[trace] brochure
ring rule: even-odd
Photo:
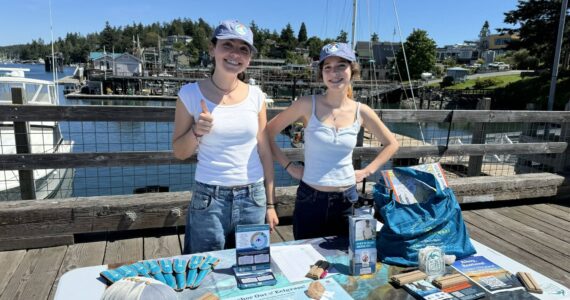
[[[411,204],[421,202],[427,199],[432,194],[436,191],[434,188],[414,178],[402,174],[398,174],[391,170],[386,170],[381,172],[384,180],[384,184],[388,190],[392,190],[394,196],[397,202],[404,204]],[[413,169],[434,174],[438,182],[442,188],[448,187],[448,183],[446,179],[444,171],[439,163],[433,163],[429,164],[424,164],[411,167]]]
[[[310,284],[314,282],[319,282],[324,288],[324,292],[320,300],[346,300],[353,299],[342,287],[341,285],[331,278],[326,278],[317,281],[313,281],[295,284],[273,289],[256,292],[251,294],[228,298],[226,300],[275,300],[279,299],[296,300],[307,300],[312,299],[306,294]]]
[[[406,284],[403,287],[412,295],[417,299],[428,300],[436,300],[453,299],[453,296],[447,293],[442,291],[426,280],[421,280]]]
[[[483,256],[472,256],[455,262],[451,265],[459,272],[470,278],[470,280],[490,293],[496,293],[506,291],[519,290],[524,288],[517,278],[513,274],[492,262]]]
[[[477,285],[474,285],[469,282],[465,282],[445,288],[441,290],[450,294],[456,298],[460,300],[474,300],[479,299],[485,297],[485,291]]]
[[[270,229],[268,223],[261,225],[238,225],[236,228],[236,263],[234,270],[238,287],[242,289],[260,286],[275,285],[276,281],[275,277],[270,267],[270,239],[269,231]]]

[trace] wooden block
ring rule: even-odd
[[[458,273],[455,274],[447,275],[441,277],[434,280],[433,279],[433,284],[437,287],[441,289],[442,289],[459,284],[463,283],[468,281],[468,279],[464,276]]]
[[[529,292],[535,293],[542,294],[543,292],[539,285],[535,280],[530,273],[526,272],[517,272],[517,276]]]
[[[427,274],[421,271],[418,270],[406,273],[401,273],[397,275],[392,276],[391,279],[392,282],[399,286],[402,286],[408,283],[409,283],[427,278]]]

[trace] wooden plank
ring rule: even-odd
[[[270,235],[270,240],[272,244],[277,243],[283,242],[284,241],[281,236],[277,233],[277,230],[274,230]]]
[[[570,271],[570,261],[566,255],[562,255],[561,253],[543,245],[535,242],[531,239],[515,231],[511,228],[502,225],[479,215],[471,211],[464,211],[463,214],[465,220],[472,224],[477,224],[477,226],[494,235],[499,237],[505,241],[513,244],[524,250],[537,256],[541,256],[547,261],[556,262],[560,268],[566,271]]]
[[[72,121],[149,121],[172,122],[174,118],[174,107],[146,107],[124,106],[59,106],[37,105],[18,108],[6,104],[0,112],[0,121],[11,121],[15,120],[24,121],[59,121],[63,120]],[[541,122],[564,123],[570,119],[570,111],[505,111],[482,110],[478,111],[466,110],[410,110],[388,109],[380,110],[374,110],[385,122],[400,123],[430,122],[435,123],[448,122],[452,113],[454,123],[477,122],[504,122],[508,123],[519,122]],[[284,109],[271,108],[267,110],[269,120]]]
[[[106,241],[98,241],[96,242],[81,243],[68,246],[67,250],[57,275],[50,292],[48,299],[52,299],[54,298],[58,283],[62,275],[71,270],[78,268],[103,264],[104,253],[105,254]]]
[[[143,238],[137,238],[115,239],[109,238],[109,240],[106,247],[104,261],[103,259],[103,264],[125,263],[133,261],[138,261],[143,259]]]
[[[566,211],[555,208],[546,204],[535,204],[533,205],[528,205],[531,207],[551,215],[557,217],[566,221],[570,221],[570,213]]]
[[[536,256],[510,243],[503,240],[502,237],[496,236],[478,227],[478,225],[467,222],[468,230],[471,238],[481,243],[490,248],[503,254],[516,261],[533,269],[565,286],[570,286],[570,279],[567,275],[568,273],[557,266],[557,265],[543,259],[542,256]]]
[[[532,208],[528,206],[518,206],[513,208],[527,215],[535,217],[540,219],[545,222],[563,230],[568,230],[570,227],[570,222],[561,219],[544,212]]]
[[[535,228],[526,225],[516,220],[514,220],[490,209],[483,209],[472,211],[476,214],[500,224],[505,227],[513,229],[518,233],[557,252],[563,256],[566,256],[568,261],[570,254],[568,251],[570,250],[570,243],[564,241],[546,232],[543,232]],[[568,266],[570,269],[570,264]]]
[[[542,220],[533,216],[527,215],[517,210],[512,209],[509,207],[504,207],[493,210],[501,214],[517,221],[531,227],[556,237],[566,242],[570,243],[570,231],[567,229],[562,229],[545,222]]]
[[[18,232],[14,233],[16,237],[6,238],[0,239],[0,251],[21,249],[40,248],[51,247],[65,245],[69,245],[74,243],[74,235],[65,235],[45,236],[17,237]]]
[[[184,164],[197,162],[195,154],[183,161],[176,159],[171,151],[140,151],[142,152],[70,153],[37,154],[12,154],[0,155],[0,164],[6,170],[25,170],[54,168],[105,167],[148,165]],[[499,155],[506,154],[536,154],[563,153],[567,148],[567,142],[546,142],[540,143],[492,144],[473,144],[441,146],[428,145],[424,146],[401,147],[393,158],[414,158],[426,156],[459,156],[495,154]],[[383,147],[358,147],[353,150],[353,159],[365,160],[374,158]],[[286,148],[282,150],[289,159],[299,161],[304,160],[304,149],[292,148]]]
[[[55,247],[40,249],[29,250],[25,256],[10,280],[4,292],[0,297],[0,300],[9,299],[46,299],[48,296],[53,283],[57,275],[67,248],[66,246]]]
[[[0,295],[2,295],[4,290],[18,267],[22,261],[26,253],[26,250],[18,250],[14,251],[10,251],[0,252],[0,266],[2,266],[2,272],[0,272]]]
[[[144,237],[144,259],[153,259],[162,258],[180,255],[182,254],[182,250],[180,246],[179,236],[175,234],[173,235],[169,235],[157,237]]]
[[[569,206],[565,206],[555,203],[548,203],[548,205],[554,208],[565,212],[569,214],[570,214],[570,208]],[[567,205],[569,204],[567,203],[566,203]]]
[[[284,241],[293,241],[294,239],[292,227],[292,225],[281,225],[276,228],[276,230],[279,235],[282,239]]]
[[[473,132],[471,144],[485,144],[486,134],[486,123],[476,123],[471,126],[473,127],[472,132]],[[468,177],[476,176],[480,176],[483,160],[483,156],[470,156],[468,164]],[[486,110],[490,109],[491,103],[491,98],[483,98],[478,100],[476,110]]]

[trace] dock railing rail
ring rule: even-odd
[[[460,175],[448,179],[460,203],[560,196],[570,196],[568,177],[570,170],[570,158],[568,147],[570,140],[570,111],[416,110],[399,110],[383,109],[375,112],[396,134],[402,146],[388,166],[440,161],[446,170],[455,170]],[[132,168],[151,166],[192,166],[196,161],[196,155],[182,162],[174,157],[170,147],[174,116],[174,107],[106,106],[42,106],[8,105],[0,107],[0,120],[3,124],[57,121],[63,128],[62,135],[73,140],[75,149],[70,153],[0,153],[0,167],[2,171],[27,171],[39,169],[76,169],[76,180],[83,181],[97,180],[98,176],[107,178],[112,192],[114,182],[138,175]],[[0,201],[0,250],[42,247],[73,243],[75,234],[84,233],[164,227],[183,226],[187,207],[191,196],[192,168],[168,175],[174,180],[181,179],[188,183],[182,188],[165,193],[132,194],[132,191],[115,194],[106,193],[75,194],[71,199]],[[290,216],[294,207],[295,181],[288,179],[291,184],[278,184],[276,205],[279,216]],[[373,159],[381,148],[369,133],[364,132],[358,146],[354,151],[354,159],[364,164]],[[151,135],[155,144],[157,140],[162,144],[152,146],[145,140],[138,142],[120,134],[112,135],[101,131],[93,124],[102,124],[106,127],[126,127],[134,135]],[[303,150],[285,145],[290,142],[285,135],[281,142],[285,153],[291,160],[303,161]],[[512,143],[493,142],[501,132],[508,132],[511,137],[520,131],[518,138],[510,138]],[[119,174],[119,179],[110,176],[107,170],[117,167],[132,169]],[[78,178],[77,172],[82,169],[99,170],[88,176]],[[280,113],[281,108],[268,109],[268,120]],[[463,135],[468,137],[461,143],[449,142]],[[275,163],[275,173],[287,174]],[[455,157],[470,157],[468,161]],[[507,158],[497,161],[496,156]]]

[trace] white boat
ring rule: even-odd
[[[56,87],[54,83],[49,81],[26,78],[24,73],[30,69],[14,68],[0,68],[0,105],[12,105],[11,89],[17,87],[23,89],[23,105],[58,105],[58,100],[56,96]],[[64,140],[62,136],[58,122],[52,121],[44,121],[42,122],[29,122],[29,145],[32,153],[68,153],[72,151],[73,142]],[[41,199],[57,197],[67,197],[71,195],[72,189],[71,184],[73,176],[73,169],[42,169],[33,171],[36,199]],[[19,176],[18,170],[0,170],[0,201],[21,199]],[[3,120],[0,124],[0,154],[16,154],[16,145],[13,122]]]

